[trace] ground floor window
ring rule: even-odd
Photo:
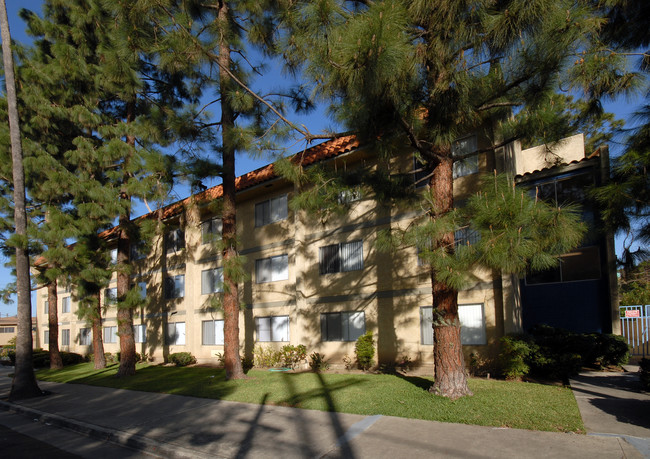
[[[320,315],[322,341],[356,341],[359,337],[365,333],[365,313],[362,311],[346,311],[342,312],[324,313]]]
[[[268,317],[256,317],[255,320],[257,340],[259,342],[289,342],[289,316],[270,316]]]
[[[91,330],[90,328],[81,328],[79,334],[79,343],[80,345],[84,345],[86,346],[91,345],[92,341],[92,337]]]
[[[107,327],[104,327],[103,332],[103,339],[104,343],[116,343],[117,341],[117,326],[111,326]]]
[[[49,330],[45,330],[44,333],[44,344],[50,345],[49,344]]]
[[[461,327],[461,344],[466,345],[483,345],[487,344],[484,308],[484,304],[463,304],[458,306],[458,314]],[[430,306],[420,308],[421,330],[421,343],[425,345],[433,345],[433,308]]]
[[[185,322],[178,322],[174,323],[169,323],[167,329],[167,334],[166,338],[167,344],[172,345],[185,345],[186,341]]]
[[[137,343],[145,343],[146,341],[146,325],[144,324],[137,324],[139,325],[134,325],[133,329],[134,331],[134,342]]]
[[[68,329],[62,329],[61,332],[61,342],[62,346],[69,346],[70,344],[70,330]]]
[[[202,322],[202,345],[224,345],[224,320],[209,320]]]

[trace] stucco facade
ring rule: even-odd
[[[318,351],[334,365],[341,365],[345,355],[353,357],[355,337],[367,330],[374,331],[380,363],[391,363],[406,357],[420,366],[433,365],[433,348],[430,333],[431,282],[427,268],[419,265],[417,249],[409,246],[394,253],[377,250],[378,233],[386,228],[407,226],[417,214],[417,210],[386,206],[371,196],[355,196],[346,215],[324,218],[293,210],[288,204],[295,191],[292,184],[274,175],[271,165],[241,177],[238,182],[237,234],[248,278],[241,286],[240,336],[243,354],[250,355],[256,346],[305,345],[309,353]],[[146,291],[146,306],[135,313],[137,351],[162,362],[173,352],[189,351],[201,362],[216,362],[223,350],[221,328],[222,312],[214,304],[221,265],[220,253],[206,233],[219,228],[208,201],[220,193],[217,187],[163,209],[165,232],[154,239],[150,252],[136,263],[132,281]],[[466,356],[473,352],[483,357],[495,357],[499,338],[506,333],[522,331],[522,312],[518,278],[491,271],[476,271],[474,285],[460,292],[458,299]],[[305,152],[315,162],[326,162],[334,167],[376,167],[373,154],[352,138],[324,143]],[[61,349],[82,353],[92,352],[91,341],[84,331],[91,327],[75,315],[77,303],[69,292],[59,291],[59,331]],[[480,154],[477,164],[455,182],[455,200],[460,201],[477,186],[480,173],[495,169],[519,171],[511,157],[526,154],[513,145],[510,150]],[[119,339],[111,327],[117,327],[115,306],[110,303],[110,291],[101,297],[108,307],[104,320],[104,351],[119,352]],[[47,348],[47,293],[44,287],[37,291],[38,341]],[[413,169],[413,154],[407,153],[390,166],[406,174]],[[570,142],[572,159],[583,145],[581,141]],[[116,288],[115,277],[107,288]]]

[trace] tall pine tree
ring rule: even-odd
[[[386,157],[400,154],[405,140],[413,149],[429,185],[427,217],[415,242],[429,251],[434,317],[435,393],[454,399],[471,393],[467,385],[460,337],[457,276],[460,252],[456,255],[455,238],[453,162],[468,159],[454,156],[453,141],[472,132],[481,132],[491,141],[487,149],[475,151],[474,155],[492,151],[518,139],[556,140],[572,132],[564,103],[554,95],[561,87],[583,89],[589,102],[634,85],[634,78],[618,71],[621,60],[597,48],[596,36],[603,21],[587,1],[560,0],[452,1],[443,0],[423,1],[388,0],[375,2],[325,0],[316,2],[296,2],[284,48],[289,64],[303,69],[314,85],[314,90],[330,101],[333,114]],[[506,253],[475,259],[490,267],[521,267],[523,253]],[[550,259],[556,244],[546,244],[536,262]],[[508,230],[503,236],[518,236]],[[531,252],[522,261],[531,261]],[[503,249],[516,243],[512,239]],[[542,249],[545,244],[530,244]]]

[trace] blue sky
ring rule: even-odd
[[[29,40],[24,31],[25,25],[18,15],[20,9],[25,8],[40,13],[42,0],[7,0],[7,10],[13,40],[26,44]],[[605,103],[606,110],[614,113],[619,118],[630,121],[631,115],[641,102],[641,97],[629,100],[622,98]],[[306,125],[312,133],[316,133],[328,127],[332,123],[324,116],[322,110],[301,119],[297,123]],[[244,155],[237,159],[237,175],[243,174],[269,163],[269,158],[251,158]],[[5,260],[0,260],[0,287],[14,280],[9,269],[4,267]],[[270,75],[265,76],[264,83],[286,81],[288,77],[277,70],[273,70]],[[0,303],[0,316],[15,315],[17,305]],[[174,191],[179,200],[189,195],[188,187],[180,186]],[[616,142],[612,142],[609,149],[613,155],[617,155],[621,150],[621,146]],[[297,144],[289,148],[291,152],[299,151],[305,144]],[[139,211],[140,214],[147,211],[142,207]],[[33,299],[33,311],[35,307],[34,294]]]

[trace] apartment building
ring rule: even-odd
[[[368,330],[374,332],[380,362],[393,362],[405,356],[418,365],[433,364],[432,299],[428,269],[420,265],[416,247],[407,247],[394,254],[377,249],[378,233],[386,228],[407,226],[417,214],[417,210],[388,206],[371,196],[356,194],[344,197],[350,211],[344,216],[316,217],[290,208],[289,203],[295,192],[294,185],[278,176],[271,164],[237,178],[237,230],[240,251],[249,277],[241,286],[240,338],[243,352],[249,355],[257,345],[280,347],[285,344],[304,344],[309,352],[318,351],[335,365],[341,364],[345,356],[354,356],[354,341]],[[221,222],[209,203],[221,197],[220,185],[165,207],[159,213],[168,229],[154,240],[149,254],[137,254],[132,279],[148,302],[135,315],[136,350],[163,362],[170,353],[189,351],[201,362],[215,362],[223,349],[223,314],[214,302],[221,290],[222,264],[213,240],[220,238]],[[485,270],[475,272],[475,283],[459,293],[459,314],[462,326],[461,337],[467,355],[472,352],[491,358],[498,352],[498,341],[505,333],[520,332],[538,318],[546,297],[539,293],[562,284],[559,295],[571,292],[570,302],[550,294],[555,308],[576,308],[599,318],[588,323],[593,331],[611,331],[615,314],[609,270],[614,250],[609,235],[594,237],[588,242],[598,248],[586,250],[588,263],[601,266],[586,277],[594,286],[598,301],[573,304],[586,279],[565,277],[566,282],[540,282]],[[581,172],[598,181],[605,177],[606,150],[585,157],[582,135],[570,138],[550,150],[542,147],[523,151],[517,144],[454,164],[456,202],[460,202],[477,187],[480,174],[496,170],[515,174],[524,186],[546,178],[556,184]],[[376,156],[352,135],[323,143],[300,153],[304,166],[322,162],[339,168],[376,167]],[[92,351],[91,326],[75,316],[76,302],[71,292],[59,291],[58,311],[61,349],[85,354]],[[107,309],[103,324],[104,351],[119,352],[115,306],[116,282],[115,277],[102,296]],[[37,290],[38,337],[45,348],[48,340],[46,288]],[[397,172],[412,173],[414,166],[413,154],[406,152],[389,166]],[[481,139],[470,135],[454,145],[463,154],[481,148]],[[467,231],[456,234],[459,240],[471,239],[474,235]],[[570,259],[581,267],[581,253]],[[116,231],[110,230],[103,235],[110,241]],[[524,300],[528,299],[533,306],[529,313]]]

